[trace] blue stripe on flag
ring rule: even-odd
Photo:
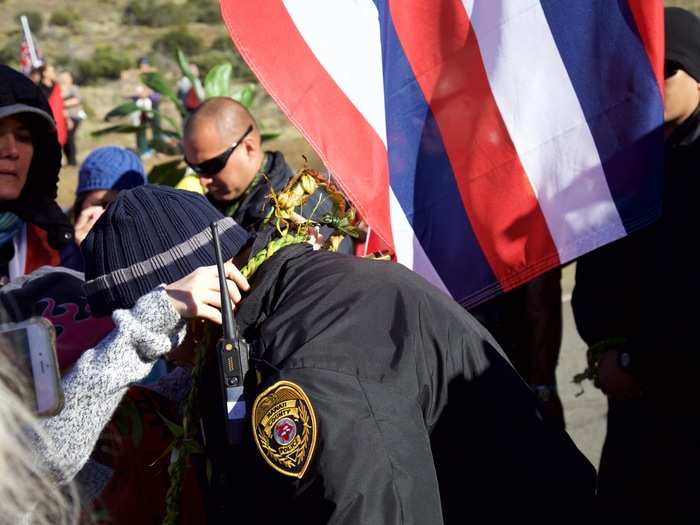
[[[459,301],[497,281],[482,251],[466,214],[454,176],[434,117],[411,68],[398,37],[385,0],[374,0],[379,10],[383,56],[385,103],[390,184],[416,235],[433,265],[454,298]]]
[[[663,169],[663,106],[660,92],[647,54],[627,3],[604,0],[588,0],[584,2],[563,2],[559,0],[540,0],[558,48],[580,102],[600,156],[611,193],[626,230],[630,232],[654,219],[660,211],[661,184]]]

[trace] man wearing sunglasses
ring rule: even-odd
[[[697,495],[700,490],[700,418],[698,414],[699,398],[696,384],[700,366],[697,338],[697,300],[700,290],[694,253],[698,229],[697,199],[700,192],[700,18],[680,8],[665,8],[665,36],[664,156],[661,218],[658,222],[579,259],[572,302],[578,331],[588,345],[609,341],[619,341],[598,360],[596,383],[609,398],[607,434],[600,462],[598,498],[607,523],[700,523]],[[662,147],[659,139],[648,144],[657,148],[661,159]]]
[[[232,99],[225,97],[214,97],[203,102],[186,122],[183,138],[185,160],[190,168],[198,175],[210,202],[226,216],[231,217],[239,224],[250,231],[258,229],[268,212],[267,199],[271,186],[278,193],[294,175],[281,152],[269,152],[262,149],[260,132],[254,119],[247,109]],[[331,211],[332,203],[321,190],[317,192],[301,215],[311,219],[319,219],[323,214]],[[352,253],[352,240],[348,237],[342,242],[339,252]],[[320,232],[325,235],[331,234],[331,230],[324,227]],[[316,209],[312,217],[308,217],[311,209]],[[320,204],[316,207],[316,199],[320,199]]]

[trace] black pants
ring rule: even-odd
[[[63,147],[63,151],[66,157],[67,161],[69,165],[73,166],[77,165],[77,152],[75,140],[77,130],[80,125],[81,121],[80,119],[71,119],[73,124],[72,128],[68,130],[66,143]]]
[[[652,392],[641,399],[626,401],[609,401],[607,433],[602,455],[599,473],[599,495],[601,519],[623,523],[700,523],[700,506],[697,501],[700,490],[700,421],[696,396],[689,392],[672,397],[657,395]]]

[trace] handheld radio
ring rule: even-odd
[[[241,338],[233,314],[233,310],[228,292],[228,287],[221,250],[220,242],[216,223],[212,223],[211,227],[220,287],[223,336],[219,340],[216,347],[224,405],[226,434],[228,443],[234,445],[240,444],[247,426],[247,404],[244,393],[244,379],[248,370],[249,350],[247,343]]]

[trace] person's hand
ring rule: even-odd
[[[201,318],[209,320],[218,324],[222,324],[220,288],[217,267],[215,266],[200,267],[185,277],[169,285],[165,289],[176,311],[184,318]],[[248,291],[250,287],[247,280],[233,264],[228,262],[225,267],[229,295],[233,304],[239,303],[242,297],[240,291]]]
[[[627,400],[636,398],[641,396],[644,390],[642,383],[631,373],[619,366],[619,350],[609,350],[601,355],[598,362],[597,375],[595,383],[609,398],[616,400]]]
[[[101,206],[91,206],[82,210],[77,220],[74,228],[75,232],[75,238],[78,244],[80,245],[86,237],[92,227],[99,218],[104,213],[105,208]]]

